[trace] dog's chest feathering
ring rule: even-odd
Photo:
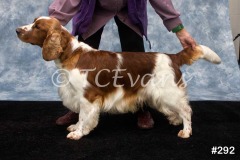
[[[82,73],[82,74],[80,73],[78,69],[74,69],[70,71],[66,70],[62,70],[62,75],[61,77],[63,82],[65,82],[66,83],[59,87],[59,95],[61,98],[63,102],[63,105],[75,112],[79,113],[80,108],[80,104],[82,103],[84,95],[84,87],[85,89],[88,85],[87,78],[87,74]]]

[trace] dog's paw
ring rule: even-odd
[[[81,132],[77,131],[73,131],[75,132],[70,132],[67,136],[68,139],[77,140],[78,140],[83,136]]]
[[[192,132],[189,130],[180,130],[178,134],[178,137],[183,138],[189,138],[190,136],[191,134],[192,136]]]
[[[71,125],[66,129],[70,132],[73,132],[77,130],[77,125]]]

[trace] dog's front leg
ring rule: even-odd
[[[99,118],[100,110],[98,106],[93,104],[87,105],[81,105],[81,107],[79,115],[79,121],[74,125],[69,126],[68,129],[70,132],[67,136],[67,138],[75,140],[79,140],[82,136],[89,134],[91,130],[92,130],[97,126]]]

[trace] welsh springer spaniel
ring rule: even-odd
[[[126,52],[118,53],[94,49],[83,42],[79,42],[61,25],[57,19],[49,17],[41,17],[35,19],[33,23],[16,29],[17,35],[21,41],[42,47],[42,55],[44,60],[49,61],[54,60],[58,68],[63,69],[68,71],[68,75],[66,78],[69,82],[68,84],[59,88],[59,94],[63,102],[63,105],[75,112],[79,113],[79,121],[75,124],[71,125],[67,128],[70,132],[66,138],[77,140],[86,135],[97,126],[100,112],[120,113],[135,112],[142,106],[143,102],[147,102],[151,107],[166,115],[171,124],[176,125],[183,124],[183,129],[179,131],[178,136],[182,138],[188,138],[192,134],[191,121],[191,115],[192,111],[188,99],[186,91],[186,87],[182,79],[180,67],[185,64],[190,65],[195,61],[199,59],[204,59],[213,63],[218,64],[221,60],[217,54],[207,47],[200,45],[194,50],[187,48],[176,54],[150,53],[142,53]]]

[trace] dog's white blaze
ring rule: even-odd
[[[33,27],[34,23],[20,27],[24,30],[27,31],[31,31],[32,29],[32,25]],[[46,17],[42,16],[43,17],[39,17],[36,21],[42,19],[52,19],[50,17]]]
[[[26,31],[31,31],[32,30],[33,22],[32,24],[26,25],[21,27],[21,29],[22,29]]]

